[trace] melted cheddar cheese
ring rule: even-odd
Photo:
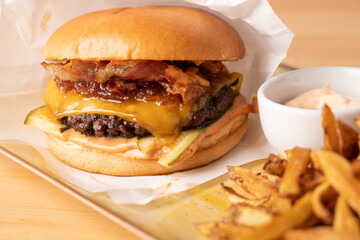
[[[51,111],[56,119],[71,115],[84,113],[93,114],[115,115],[127,121],[136,122],[146,129],[152,134],[159,137],[178,133],[182,127],[186,125],[190,121],[191,115],[191,104],[170,105],[172,106],[164,105],[160,106],[155,102],[146,102],[133,100],[124,102],[120,102],[95,98],[86,98],[79,94],[74,92],[62,93],[55,84],[54,79],[51,79],[48,84],[45,92],[44,99],[45,104]]]
[[[213,83],[211,90],[202,97],[200,97],[196,103],[165,105],[161,105],[154,102],[149,102],[132,100],[121,102],[96,98],[87,98],[75,92],[62,93],[56,85],[54,78],[50,80],[47,86],[44,97],[44,101],[46,105],[52,113],[55,119],[59,119],[66,116],[84,113],[91,114],[115,115],[129,122],[136,122],[150,132],[154,136],[158,138],[164,138],[165,136],[176,135],[180,132],[181,128],[187,125],[191,118],[193,113],[200,109],[216,91],[220,90],[225,85],[231,86],[236,81],[238,81],[235,87],[235,93],[239,93],[242,77],[240,73],[233,73]]]

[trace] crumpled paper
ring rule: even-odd
[[[7,0],[1,0],[0,31],[3,35],[0,39],[0,113],[0,139],[16,139],[23,140],[33,145],[45,158],[53,169],[66,180],[88,191],[95,192],[101,192],[106,191],[116,203],[131,203],[144,204],[154,199],[170,194],[182,191],[207,181],[226,172],[226,165],[239,165],[265,156],[272,150],[264,138],[259,121],[258,116],[250,116],[249,126],[246,134],[238,146],[221,159],[202,168],[161,176],[131,177],[116,177],[89,173],[69,167],[58,160],[50,154],[46,147],[43,134],[39,131],[22,125],[23,121],[29,111],[41,105],[43,89],[50,76],[40,65],[42,61],[42,49],[50,35],[59,27],[67,21],[75,17],[88,12],[115,7],[134,7],[144,5],[179,5],[200,8],[213,13],[231,24],[242,36],[246,49],[246,56],[239,61],[226,63],[230,71],[236,71],[245,75],[241,92],[248,98],[255,93],[262,82],[268,79],[285,56],[291,42],[293,35],[275,14],[266,0],[204,0],[138,1],[105,1],[87,1],[83,0],[73,1],[63,1],[59,0],[41,1],[31,0],[27,1]]]

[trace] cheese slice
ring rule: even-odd
[[[51,79],[47,86],[44,97],[44,102],[54,115],[57,120],[65,116],[84,113],[93,114],[115,115],[127,121],[136,122],[146,129],[152,134],[157,137],[175,134],[190,121],[192,104],[184,104],[160,105],[155,102],[149,102],[133,100],[122,102],[111,100],[105,100],[97,98],[87,98],[75,92],[70,92],[63,94],[56,85],[54,79]]]
[[[229,86],[238,81],[237,85],[241,85],[242,76],[238,73],[228,74],[213,82],[210,91],[199,99],[196,103],[161,105],[156,102],[150,102],[134,100],[129,100],[122,102],[113,100],[109,100],[97,98],[87,98],[75,92],[62,93],[57,86],[53,77],[49,82],[45,92],[44,101],[46,105],[54,115],[55,119],[59,119],[66,116],[84,113],[91,114],[115,115],[129,122],[136,122],[150,132],[155,137],[160,138],[171,135],[176,135],[180,132],[181,128],[187,125],[191,118],[193,113],[199,109],[219,90],[225,85]],[[236,88],[236,93],[240,90]]]

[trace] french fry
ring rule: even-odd
[[[238,181],[240,181],[240,179],[236,179],[238,180],[233,180],[226,183],[226,186],[225,183],[222,183],[223,185],[228,187],[234,190],[234,192],[235,192],[245,198],[250,199],[257,199],[252,193],[248,191],[245,186],[243,186],[245,185]],[[224,188],[225,194],[227,194],[225,189]]]
[[[333,226],[336,231],[340,231],[351,232],[356,234],[360,234],[360,223],[359,221],[348,206],[346,201],[344,197],[340,196],[339,196],[336,203],[335,210],[335,217]]]
[[[348,159],[352,159],[357,157],[359,153],[358,138],[358,133],[353,128],[348,125],[341,122],[341,121],[337,121],[338,128],[340,144],[341,153],[344,157]]]
[[[258,207],[264,205],[270,199],[270,195],[263,198],[255,199],[250,199],[240,194],[233,189],[233,188],[226,186],[222,183],[221,184],[222,188],[223,188],[228,199],[233,203],[240,203],[249,205],[254,207]]]
[[[291,157],[288,163],[284,173],[283,177],[280,182],[279,189],[280,195],[285,196],[295,196],[301,194],[300,181],[300,177],[305,171],[310,159],[310,155],[311,149],[305,148],[296,147],[292,150]]]
[[[275,196],[272,196],[268,202],[267,201],[266,206],[269,206],[274,214],[281,214],[287,211],[291,208],[292,204],[291,203],[291,199],[283,197],[279,195]]]
[[[319,162],[317,158],[316,159],[312,153],[310,155],[310,159],[312,168],[316,169],[317,170],[321,171],[321,167]]]
[[[227,236],[230,240],[234,239],[243,240],[266,240],[275,239],[281,237],[284,232],[305,222],[310,217],[312,213],[311,206],[311,193],[307,193],[307,194],[300,198],[295,204],[295,205],[286,212],[273,218],[273,219],[269,224],[250,230],[246,233],[240,236],[236,235],[231,235]]]
[[[352,162],[352,168],[355,175],[359,180],[360,178],[360,159],[358,159]]]
[[[293,149],[287,149],[289,150],[285,150],[285,152],[287,159],[290,159],[291,158],[292,150]]]
[[[231,206],[230,210],[232,214],[233,219],[232,223],[243,226],[250,227],[258,227],[270,223],[273,218],[269,208],[261,207],[253,207],[248,205],[240,204],[235,204]]]
[[[324,149],[327,150],[333,151],[339,153],[340,149],[339,142],[339,138],[337,130],[337,123],[335,118],[330,108],[325,104],[323,108],[322,109],[322,126],[324,130]]]
[[[349,161],[342,156],[336,153],[329,151],[323,150],[319,150],[312,153],[314,158],[317,158],[317,160],[320,164],[321,168],[329,182],[339,194],[343,196],[352,208],[360,215],[360,180],[356,178],[354,174]]]
[[[318,177],[308,181],[304,183],[303,184],[303,188],[304,192],[311,191],[315,189],[315,188],[321,184],[326,181],[326,178],[322,176],[320,177]]]
[[[310,191],[314,189],[319,185],[325,181],[326,181],[326,179],[320,171],[313,168],[307,168],[305,172],[306,173],[303,173],[300,179],[300,184],[303,191],[304,192]]]
[[[281,177],[283,175],[287,165],[288,161],[285,160],[280,158],[279,156],[272,154],[271,153],[268,157],[263,169],[268,173],[271,174]]]
[[[266,178],[260,175],[258,175],[254,173],[250,170],[244,167],[239,166],[239,167],[232,166],[228,166],[229,173],[230,175],[230,179],[234,180],[238,182],[243,185],[243,187],[248,190],[247,191],[251,193],[257,198],[262,198],[273,195],[277,195],[277,185]]]
[[[356,117],[358,118],[355,118],[355,123],[360,130],[360,117]]]
[[[254,239],[265,240],[275,239],[294,240],[360,240],[360,156],[359,152],[360,144],[360,135],[349,126],[335,119],[333,114],[328,106],[324,106],[322,111],[325,149],[313,152],[309,149],[298,147],[285,151],[288,160],[284,160],[279,155],[270,154],[263,168],[265,172],[256,173],[244,167],[228,167],[230,179],[234,181],[227,186],[221,184],[228,199],[233,203],[225,214],[221,222],[207,223],[197,225],[200,232],[209,238],[221,240],[250,240]],[[360,129],[360,116],[354,120],[356,124]]]
[[[240,236],[251,230],[249,228],[242,226],[220,222],[208,222],[206,223],[201,223],[196,225],[196,227],[200,234],[209,238],[214,239],[226,239],[229,235],[233,235]]]
[[[359,235],[353,233],[347,232],[342,232],[336,231],[330,227],[314,227],[316,228],[290,230],[284,234],[284,240],[358,240],[360,239]]]
[[[334,199],[337,195],[333,188],[331,186],[329,182],[324,182],[314,190],[313,194],[311,199],[312,207],[314,214],[326,224],[331,224],[333,221],[334,217],[332,213],[324,204],[325,200],[329,201],[329,199]]]
[[[207,223],[202,223],[196,224],[196,227],[199,233],[204,236],[209,237],[210,237],[211,233],[211,230],[215,228],[218,223],[216,222],[205,222]]]
[[[254,196],[258,199],[266,198],[270,196],[270,199],[266,202],[265,206],[270,207],[274,213],[282,213],[286,211],[291,207],[291,203],[290,199],[279,197],[279,193],[277,187],[277,185],[266,178],[264,176],[253,173],[252,171],[246,168],[241,166],[237,167],[230,166],[228,167],[230,179],[234,180],[240,184],[245,189]]]
[[[308,220],[297,227],[295,228],[308,228],[320,225],[323,222],[313,214],[312,215]]]
[[[258,101],[257,96],[252,96],[251,101],[251,105],[250,103],[251,107],[251,112],[257,114],[259,113]]]
[[[360,117],[356,117],[358,118],[355,118],[355,122],[356,126],[360,129]],[[358,135],[358,147],[360,151],[360,135]],[[359,161],[360,159],[360,152],[357,158]]]

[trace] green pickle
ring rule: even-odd
[[[201,129],[196,129],[184,131],[183,130],[171,145],[167,147],[167,151],[162,152],[158,161],[158,163],[166,167],[171,167],[185,150],[204,132],[206,128],[199,128]]]
[[[156,142],[156,138],[153,136],[147,136],[145,137],[139,138],[137,143],[139,148],[141,152],[147,153],[151,151],[153,148]]]
[[[58,120],[51,118],[51,114],[52,115],[50,111],[46,106],[42,106],[30,112],[27,116],[24,122],[25,125],[42,130],[46,132],[57,132],[61,133],[68,129],[69,127],[60,123]]]
[[[163,147],[166,149],[160,153],[160,157],[158,163],[166,167],[171,167],[185,150],[204,132],[206,128],[196,129],[188,130],[180,132],[179,136],[168,146]],[[156,138],[152,136],[146,136],[148,137],[143,137],[138,140],[138,146],[141,151],[146,153],[151,151],[154,146],[155,146],[156,142]]]

